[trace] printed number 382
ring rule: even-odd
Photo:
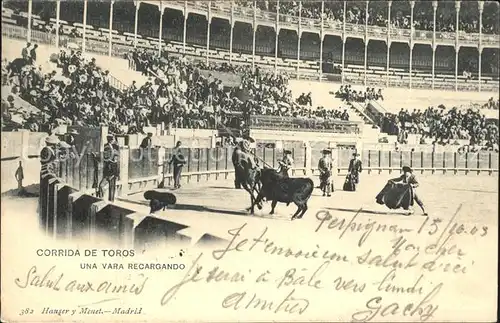
[[[23,309],[21,309],[20,316],[25,315],[33,314],[34,313],[33,309],[27,308]]]

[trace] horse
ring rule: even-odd
[[[245,172],[245,177],[240,182],[241,186],[249,193],[251,202],[251,206],[246,209],[247,211],[251,210],[253,215],[253,209],[254,205],[257,205],[258,209],[262,209],[262,205],[261,201],[256,202],[256,199],[261,190],[260,175],[260,168],[252,169]]]

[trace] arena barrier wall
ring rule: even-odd
[[[101,166],[96,168],[90,154],[79,161],[71,158],[59,161],[53,172],[45,168],[40,171],[39,219],[41,228],[49,235],[61,239],[107,239],[111,243],[121,247],[139,247],[144,248],[153,244],[167,245],[173,242],[194,243],[189,236],[182,233],[189,226],[125,208],[96,197],[93,190],[96,180],[95,175],[100,176],[102,172]],[[492,152],[466,153],[446,152],[362,150],[361,155],[364,172],[379,174],[383,172],[399,173],[404,164],[412,167],[414,172],[436,174],[475,174],[498,175],[498,153]],[[120,177],[117,184],[117,196],[140,192],[157,186],[160,180],[164,179],[167,186],[171,184],[173,176],[169,162],[173,149],[158,148],[150,155],[156,158],[145,165],[129,161],[130,149],[122,147],[120,157]],[[182,153],[185,157],[186,162],[182,182],[213,180],[232,178],[234,171],[231,160],[233,148],[213,148],[199,149],[182,148]],[[313,163],[313,150],[315,158],[319,158],[318,149],[309,145],[300,146],[298,141],[295,147],[282,147],[291,150],[295,163],[291,176],[318,176],[317,164]],[[336,175],[345,176],[354,149],[333,149]],[[276,167],[276,159],[282,156],[282,149],[259,147],[252,152],[261,160],[260,164]],[[197,244],[217,243],[221,239],[208,233],[203,235]]]
[[[225,239],[206,233],[201,236],[197,241],[193,241],[189,236],[179,232],[191,226],[160,218],[150,214],[142,214],[130,209],[118,206],[86,193],[80,191],[69,185],[52,173],[43,168],[40,178],[39,215],[40,228],[49,236],[58,239],[64,239],[68,240],[79,239],[90,241],[97,239],[101,242],[104,240],[114,246],[122,248],[145,248],[154,245],[164,246],[174,243],[180,243],[202,245],[220,242],[228,243]]]
[[[317,165],[323,149],[330,147],[334,149],[334,156],[337,164],[336,168],[339,174],[345,173],[354,148],[361,153],[364,169],[371,173],[392,172],[399,171],[402,165],[407,165],[422,173],[485,173],[492,174],[498,172],[498,152],[482,151],[475,153],[458,153],[455,146],[399,145],[397,152],[392,144],[362,145],[345,145],[353,148],[341,149],[341,140],[331,141],[331,139],[311,138],[306,141],[298,141],[290,137],[278,141],[266,140],[257,140],[258,146],[254,151],[259,160],[259,165],[278,168],[277,160],[283,156],[283,149],[291,149],[295,167],[292,172],[292,176],[307,176],[316,174]],[[116,189],[117,196],[123,196],[154,188],[163,180],[166,186],[173,184],[173,170],[168,163],[171,157],[172,148],[161,147],[157,146],[143,151],[137,148],[122,147],[120,151],[120,174]],[[17,189],[19,184],[16,180],[15,174],[20,162],[23,168],[24,178],[21,184],[25,187],[39,183],[40,163],[38,155],[43,146],[46,134],[23,131],[2,133],[2,155],[1,160],[2,192]],[[182,150],[187,161],[182,174],[182,182],[205,181],[232,177],[234,172],[231,157],[233,148],[192,148],[188,146]],[[102,176],[102,162],[94,160],[92,150],[102,157],[95,149],[82,149],[78,158],[66,158],[58,163],[56,175],[69,185],[77,190],[93,194]],[[102,139],[106,135],[104,130],[95,129],[89,136],[94,145],[102,145]],[[79,128],[79,133],[85,133],[86,129]],[[268,148],[265,143],[275,143]]]
[[[461,153],[454,151],[421,151],[359,150],[365,173],[399,172],[403,166],[411,166],[415,172],[436,174],[441,173],[465,174],[474,173],[498,174],[498,168],[499,154],[495,152],[483,151],[476,153]],[[120,178],[117,182],[117,196],[124,196],[157,187],[160,182],[164,181],[165,187],[173,185],[173,166],[169,163],[174,149],[159,147],[142,150],[123,147],[120,152]],[[185,164],[181,175],[183,183],[206,181],[232,178],[234,174],[232,159],[233,148],[181,148],[181,153],[185,160]],[[291,149],[294,166],[291,176],[318,176],[317,166],[323,149],[328,146],[329,142],[302,143],[304,142],[285,142],[283,148],[269,148],[264,146],[253,149],[253,153],[256,157],[260,166],[278,168],[277,160],[283,157],[283,149]],[[102,163],[93,163],[93,156],[87,155],[86,159],[82,158],[78,166],[71,165],[71,160],[60,163],[59,176],[80,190],[91,191],[100,179],[102,175]],[[350,160],[355,149],[343,149],[333,148],[336,174],[343,176],[347,172]]]

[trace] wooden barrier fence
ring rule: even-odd
[[[172,241],[183,242],[191,242],[190,238],[178,232],[188,226],[120,207],[95,196],[95,186],[102,175],[102,163],[95,160],[90,153],[79,159],[71,158],[59,160],[53,172],[43,166],[40,175],[39,218],[42,229],[51,237],[66,239],[83,238],[91,241],[97,237],[106,237],[112,242],[121,247],[140,247],[157,242],[158,237],[162,237],[160,243],[167,244]],[[456,153],[394,152],[368,150],[362,152],[363,169],[368,173],[399,172],[403,165],[408,165],[418,172],[465,174],[498,174],[498,153],[488,152],[460,154]],[[157,158],[145,166],[135,160],[129,161],[129,148],[122,148],[120,156],[120,177],[117,183],[117,196],[140,192],[155,187],[163,177],[169,186],[172,181],[172,174],[169,162],[172,154],[172,149],[155,148],[157,151],[151,155]],[[217,179],[229,179],[233,172],[231,148],[222,148],[206,149],[182,149],[186,157],[186,163],[183,182]],[[311,164],[310,147],[304,147],[304,151],[292,150],[296,163],[291,176],[318,176],[317,167]],[[346,173],[353,150],[345,149],[336,152],[338,174]],[[254,154],[271,166],[276,167],[276,158],[281,155],[276,149],[264,148]],[[198,243],[224,241],[207,232]],[[132,170],[128,167],[146,167],[139,170]]]
[[[363,168],[366,173],[399,172],[403,166],[411,166],[415,172],[436,174],[441,173],[465,174],[476,173],[498,174],[499,153],[483,151],[477,153],[437,152],[426,152],[367,150],[361,152],[361,159],[363,163]],[[141,152],[137,149],[129,149],[125,147],[120,150],[120,177],[117,183],[116,191],[118,196],[131,194],[146,190],[157,186],[161,180],[165,180],[165,186],[173,185],[173,167],[169,162],[172,157],[173,149],[158,147]],[[227,179],[232,176],[234,169],[232,162],[232,148],[182,148],[181,153],[186,161],[182,171],[182,181],[187,183],[223,179]],[[102,176],[102,161],[97,161],[90,153],[78,160],[69,158],[58,163],[58,176],[71,186],[81,191],[92,193]],[[321,155],[320,150],[309,147],[285,148],[291,149],[294,166],[292,170],[292,176],[308,176],[317,174],[317,164]],[[255,148],[253,152],[257,159],[259,165],[278,168],[278,159],[282,158],[282,148]],[[346,174],[354,149],[341,149],[334,152],[335,168],[340,175]]]
[[[396,171],[400,171],[403,166],[410,166],[414,171],[422,173],[426,172],[437,173],[444,173],[453,172],[453,174],[475,172],[477,173],[486,172],[490,174],[498,173],[498,152],[480,151],[475,153],[441,152],[385,151],[375,150],[369,150],[362,153],[362,161],[368,173],[375,172],[389,171],[389,173]]]

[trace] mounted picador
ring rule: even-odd
[[[255,201],[256,195],[259,192],[260,172],[259,168],[255,160],[255,156],[250,152],[250,144],[246,139],[240,142],[241,146],[233,152],[232,160],[235,171],[235,186],[239,185],[245,189],[250,195],[251,203],[251,207],[247,209],[252,209]],[[256,204],[260,210],[262,206],[260,202]]]

